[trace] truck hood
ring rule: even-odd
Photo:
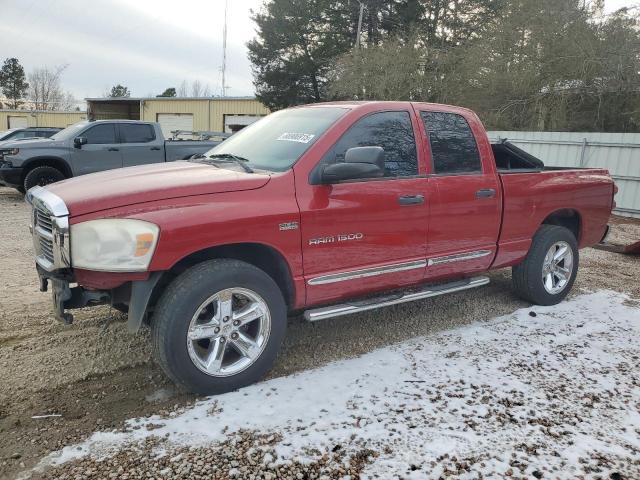
[[[247,173],[205,164],[178,161],[117,169],[72,178],[45,187],[64,201],[71,216],[78,216],[102,210],[106,210],[130,205],[182,197],[256,189],[265,185],[270,179],[270,175],[259,173]]]
[[[27,148],[31,149],[36,148],[50,148],[53,146],[63,145],[61,141],[55,141],[48,138],[29,138],[31,139],[17,140],[8,140],[0,142],[1,148],[16,148],[23,149]]]

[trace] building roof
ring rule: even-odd
[[[86,110],[42,110],[20,109],[7,109],[1,108],[0,112],[16,113],[29,114],[87,114]]]
[[[256,98],[251,96],[235,96],[233,97],[93,97],[85,98],[85,101],[100,102],[116,102],[120,101],[124,102],[129,101],[170,100],[176,100],[174,101],[185,100],[189,101],[198,100],[216,100],[220,101],[235,100],[256,100]]]

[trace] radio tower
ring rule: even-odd
[[[228,0],[225,0],[224,15],[223,40],[223,57],[221,70],[222,72],[222,96],[226,98],[226,88],[227,90],[226,83],[226,54],[227,32],[227,14]]]

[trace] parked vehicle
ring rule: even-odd
[[[36,139],[5,143],[0,148],[4,156],[0,169],[0,182],[23,191],[37,185],[42,186],[68,178],[95,172],[129,166],[171,161],[188,158],[195,154],[202,154],[221,141],[165,141],[158,123],[127,120],[80,121],[46,139]]]
[[[11,140],[19,140],[27,138],[47,138],[62,130],[62,128],[50,127],[30,127],[28,128],[14,128],[0,133],[0,142]]]
[[[226,392],[256,381],[271,367],[285,332],[288,313],[304,311],[305,319],[314,321],[487,285],[486,270],[511,267],[515,293],[532,304],[553,305],[565,298],[576,278],[580,248],[596,244],[605,236],[615,193],[614,183],[605,169],[545,168],[541,162],[507,143],[491,145],[479,119],[471,110],[443,105],[401,102],[315,104],[279,111],[251,125],[196,160],[114,170],[30,190],[27,197],[33,208],[33,237],[42,291],[52,286],[56,318],[70,323],[74,318],[67,310],[105,302],[128,313],[129,328],[135,332],[144,321],[150,324],[156,359],[170,378],[187,389],[206,394]]]

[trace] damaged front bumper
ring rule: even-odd
[[[146,280],[127,282],[116,288],[109,290],[95,290],[87,289],[79,285],[71,286],[75,283],[71,271],[65,271],[49,272],[36,263],[36,266],[40,281],[40,291],[46,292],[51,284],[54,314],[56,319],[66,324],[72,324],[74,315],[66,311],[89,306],[123,304],[128,305],[128,328],[132,333],[138,330],[145,318],[154,289],[162,276],[162,272],[152,272]]]

